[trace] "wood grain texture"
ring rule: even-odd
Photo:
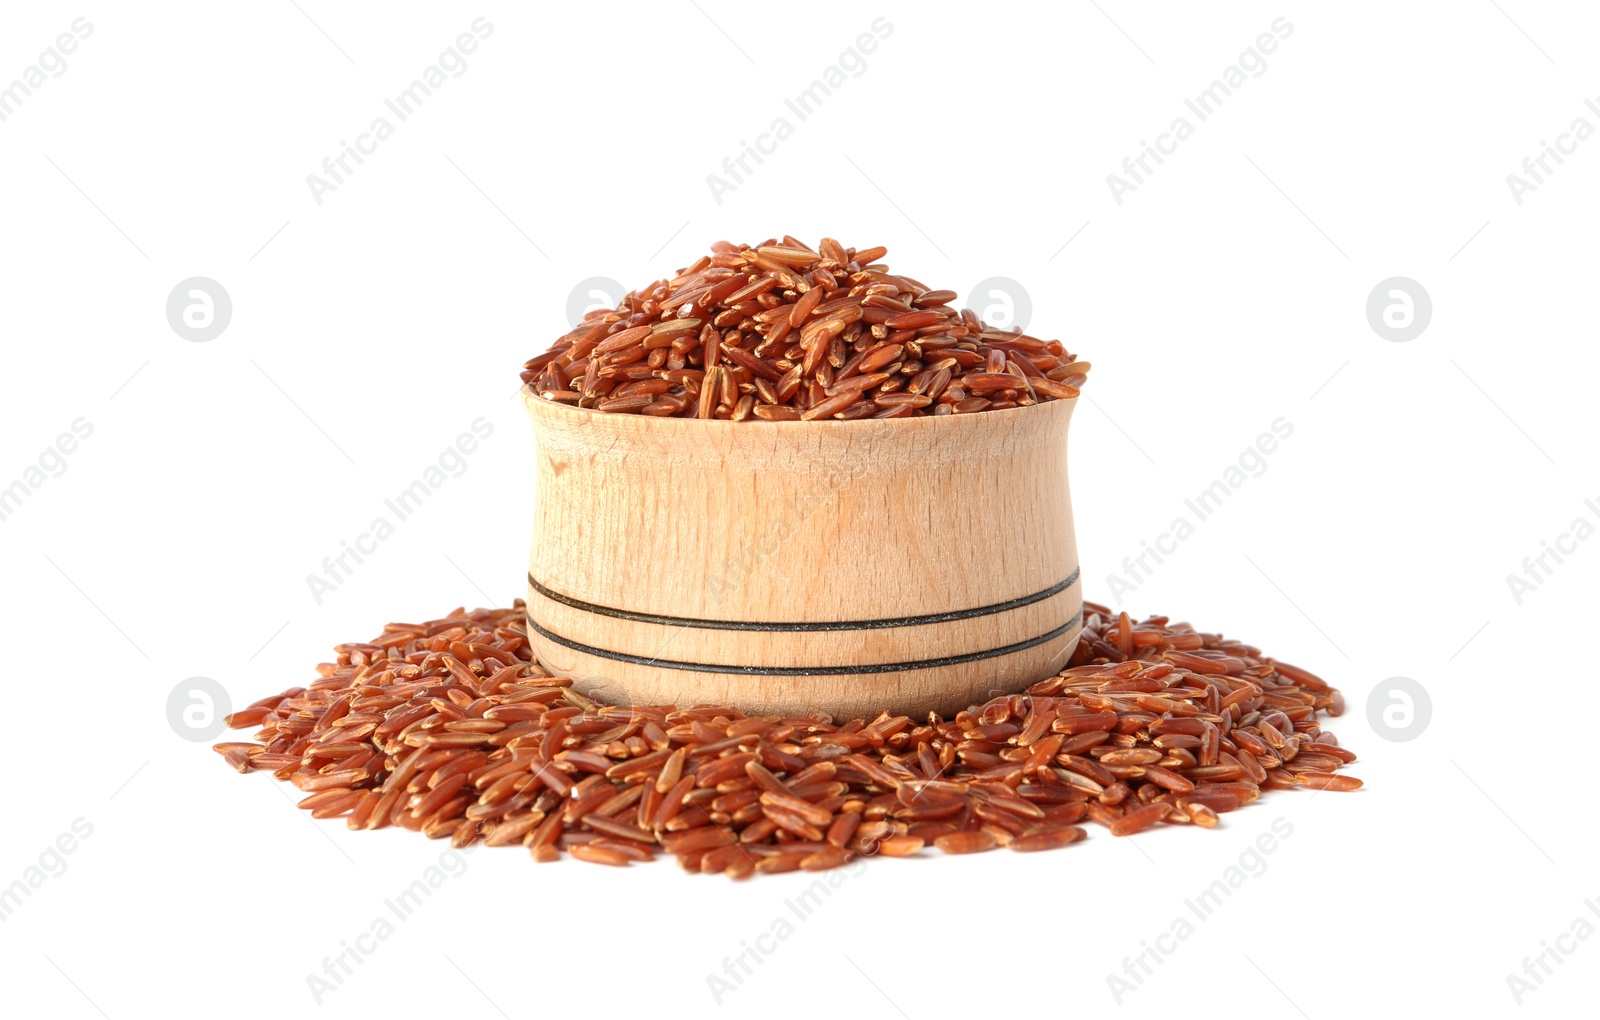
[[[604,414],[548,402],[525,388],[523,398],[537,435],[537,495],[530,578],[553,597],[529,587],[530,638],[542,662],[596,696],[626,703],[730,703],[752,712],[855,715],[889,708],[910,714],[945,711],[1025,686],[1058,670],[1076,644],[1081,593],[1067,473],[1067,434],[1075,399],[964,416],[842,422],[730,422]],[[861,625],[999,606],[1019,600],[1027,604],[948,621]],[[853,674],[836,670],[964,658],[955,664]],[[748,669],[819,670],[811,675],[774,675],[714,670]],[[722,625],[781,624],[823,629],[723,629]],[[987,652],[1038,641],[1001,656]]]

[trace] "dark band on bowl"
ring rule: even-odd
[[[616,661],[659,668],[688,671],[757,676],[807,676],[877,674],[952,666],[995,658],[1032,648],[1060,637],[1081,623],[1082,610],[1081,606],[1067,622],[1041,635],[1005,646],[981,651],[908,662],[858,664],[835,666],[770,667],[696,663],[647,657],[597,648],[555,634],[528,615],[528,627],[547,639],[575,651]]]
[[[1080,571],[1076,567],[1066,579],[1038,592],[1015,599],[976,608],[914,616],[858,621],[812,622],[758,622],[717,620],[679,617],[626,610],[595,604],[556,592],[528,574],[529,587],[541,596],[572,608],[600,615],[637,622],[702,629],[769,632],[825,632],[888,629],[950,622],[996,614],[1023,607],[1048,599],[1073,586],[1079,579]]]

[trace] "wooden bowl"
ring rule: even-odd
[[[1081,634],[1082,598],[1067,472],[1067,436],[1075,398],[979,414],[886,420],[739,423],[605,413],[555,403],[524,387],[523,399],[538,438],[536,511],[527,595],[529,637],[540,662],[583,692],[615,704],[727,704],[752,714],[829,713],[838,719],[871,718],[884,709],[922,719],[931,710],[946,714],[1055,674],[1065,664]]]

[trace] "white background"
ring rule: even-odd
[[[190,676],[216,678],[236,706],[307,680],[333,644],[465,604],[506,603],[521,592],[532,501],[532,435],[513,396],[520,363],[565,331],[568,294],[589,276],[640,285],[692,260],[713,241],[832,235],[859,247],[887,244],[893,268],[962,293],[996,275],[1026,288],[1035,335],[1061,338],[1097,366],[1074,423],[1072,467],[1086,595],[1106,600],[1108,580],[1279,416],[1294,434],[1121,605],[1222,630],[1324,675],[1345,691],[1351,710],[1332,727],[1359,755],[1359,794],[1271,794],[1210,832],[1174,828],[1123,841],[1102,832],[1060,853],[874,861],[852,876],[719,1007],[732,1015],[788,1014],[810,1006],[916,1019],[989,1004],[1035,1014],[1346,1016],[1411,1009],[1454,1015],[1570,1016],[1594,999],[1600,940],[1590,938],[1517,1006],[1506,980],[1595,906],[1588,641],[1600,542],[1586,541],[1518,604],[1505,580],[1600,500],[1594,451],[1593,232],[1600,140],[1588,139],[1518,205],[1505,180],[1600,97],[1595,12],[1555,3],[1232,5],[1223,13],[1109,1],[1048,5],[480,4],[477,8],[266,0],[250,5],[9,4],[0,36],[0,84],[22,73],[80,15],[94,32],[0,124],[0,331],[4,344],[0,486],[12,484],[79,417],[94,431],[0,526],[10,725],[0,887],[47,859],[54,873],[0,924],[0,983],[13,1016],[548,1015],[614,1009],[649,1016],[717,1012],[706,978],[769,926],[809,878],[791,875],[735,884],[660,864],[619,871],[482,849],[317,1008],[306,983],[446,849],[408,834],[310,822],[267,776],[240,777],[167,723],[168,693]],[[319,605],[306,582],[480,416],[495,430],[450,482]],[[442,87],[319,206],[305,182],[481,15],[494,31]],[[1281,16],[1294,32],[1146,181],[1117,204],[1106,181]],[[1117,1006],[1107,982],[1279,818],[1293,831],[1231,897]],[[1389,343],[1367,324],[1367,294],[1390,276],[1412,277],[1432,296],[1433,320],[1416,340]],[[199,274],[228,289],[234,317],[210,343],[181,339],[163,314],[172,287]],[[1393,676],[1412,677],[1431,697],[1431,723],[1411,742],[1386,740],[1367,719],[1368,696]],[[803,124],[784,108],[881,16],[893,32]],[[705,178],[784,114],[795,133],[718,204]],[[46,851],[78,818],[93,827],[60,869]]]

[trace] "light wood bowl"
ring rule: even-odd
[[[1051,676],[1065,664],[1081,634],[1082,597],[1067,471],[1068,427],[1077,399],[968,415],[885,420],[739,423],[604,413],[550,402],[525,387],[522,396],[537,436],[537,494],[527,602],[530,641],[541,663],[583,692],[615,704],[731,704],[750,714],[830,714],[842,720],[889,710],[921,719],[930,710],[947,714]]]

